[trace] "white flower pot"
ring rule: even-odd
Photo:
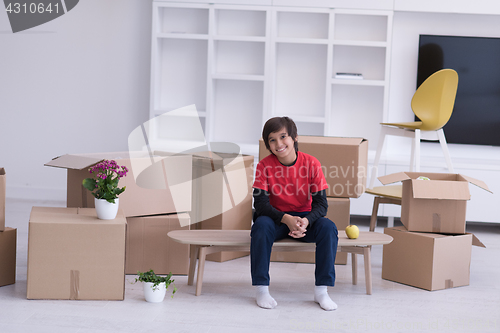
[[[110,220],[115,218],[117,214],[119,205],[119,199],[117,198],[115,199],[115,203],[109,203],[107,200],[94,198],[95,208],[97,216],[99,219]]]
[[[164,300],[166,293],[167,287],[166,289],[166,284],[165,282],[161,283],[154,289],[153,288],[153,283],[149,282],[143,282],[143,286],[145,298],[147,302],[151,302],[156,303],[161,302]]]

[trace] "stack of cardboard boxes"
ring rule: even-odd
[[[187,274],[189,262],[189,247],[169,240],[167,234],[170,230],[190,228],[191,193],[192,157],[166,154],[150,156],[146,153],[111,153],[76,155],[64,155],[54,159],[44,165],[67,169],[67,208],[55,207],[33,207],[29,227],[28,262],[28,283],[27,298],[35,299],[124,299],[125,275],[154,269],[157,274]],[[105,159],[114,160],[121,166],[125,166],[131,171],[120,182],[120,187],[125,186],[126,190],[119,197],[119,212],[115,220],[98,220],[95,215],[94,196],[81,185],[84,178],[91,177],[89,167]]]
[[[156,274],[188,275],[189,266],[189,246],[175,242],[166,235],[172,230],[184,230],[194,228],[217,229],[250,229],[252,212],[251,189],[253,174],[253,156],[207,152],[200,152],[189,154],[178,154],[156,151],[152,155],[147,152],[124,152],[69,155],[63,155],[52,160],[44,165],[67,169],[67,208],[33,207],[30,220],[28,256],[28,299],[124,299],[124,274],[135,274],[153,269]],[[118,165],[127,167],[130,172],[120,180],[120,187],[126,186],[126,190],[119,197],[119,215],[113,220],[96,220],[92,193],[81,186],[83,179],[90,177],[89,167],[105,159],[116,161]],[[224,252],[212,255],[211,260],[222,261],[249,254]],[[98,284],[104,273],[108,279]]]
[[[324,175],[329,186],[327,191],[328,209],[327,217],[334,222],[339,230],[344,230],[350,223],[350,198],[357,198],[363,194],[366,186],[368,141],[360,138],[327,137],[319,136],[298,136],[299,150],[317,158],[321,164]],[[315,263],[315,254],[310,252],[284,252],[272,254],[272,261]],[[259,145],[259,161],[270,154],[261,138]],[[335,264],[347,264],[347,253],[337,253]]]
[[[14,284],[16,276],[16,257],[17,229],[8,227],[5,226],[6,219],[5,214],[6,186],[6,173],[4,168],[0,168],[0,286]]]
[[[393,241],[383,247],[383,255],[382,278],[393,281],[429,290],[436,290],[468,285],[470,268],[472,245],[485,247],[474,235],[466,232],[466,202],[470,199],[469,188],[469,183],[475,184],[481,188],[489,191],[487,186],[484,182],[459,174],[408,172],[403,172],[379,177],[383,185],[402,181],[401,221],[404,226],[387,228],[383,232],[393,237]]]

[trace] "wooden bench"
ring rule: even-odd
[[[179,243],[190,245],[190,263],[188,275],[188,286],[193,284],[197,258],[198,260],[198,273],[196,285],[196,297],[201,294],[205,261],[207,255],[213,253],[224,251],[250,251],[250,230],[176,230],[168,233],[168,236]],[[371,262],[370,254],[372,245],[383,245],[392,242],[392,237],[382,233],[362,231],[357,239],[350,239],[346,236],[345,231],[341,230],[339,232],[338,252],[347,252],[352,254],[352,284],[357,285],[357,263],[356,254],[362,254],[364,257],[364,262],[366,289],[367,294],[372,295]],[[298,241],[291,239],[286,239],[275,242],[272,251],[315,251],[316,243],[307,243]]]

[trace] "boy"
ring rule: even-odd
[[[334,223],[325,217],[328,206],[325,189],[328,187],[319,162],[315,157],[299,151],[296,125],[289,117],[276,117],[268,120],[264,126],[262,136],[270,155],[260,161],[257,166],[253,190],[255,213],[251,233],[251,247],[250,251],[252,283],[256,288],[256,301],[260,307],[270,309],[276,307],[277,303],[269,293],[269,270],[271,250],[274,242],[289,236],[303,242],[316,242],[316,256],[314,300],[325,310],[335,310],[337,306],[328,295],[327,286],[334,286],[335,278],[335,270],[334,265],[338,241],[338,232]]]

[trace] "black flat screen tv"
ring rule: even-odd
[[[417,88],[430,75],[440,69],[449,68],[456,70],[459,78],[458,88],[453,112],[449,122],[443,127],[447,143],[500,146],[500,38],[448,36],[436,35],[420,35],[419,44],[417,79]]]

